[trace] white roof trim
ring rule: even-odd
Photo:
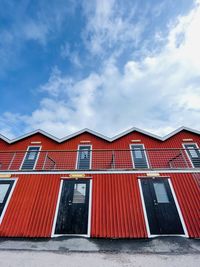
[[[100,138],[105,140],[109,142],[112,142],[130,133],[135,131],[151,137],[161,141],[164,141],[178,133],[184,130],[200,135],[200,131],[192,129],[191,128],[182,126],[174,131],[163,137],[158,136],[154,134],[148,132],[144,130],[134,127],[119,134],[111,138],[107,137],[104,135],[94,131],[87,128],[85,128],[73,134],[71,134],[65,137],[60,139],[44,131],[39,129],[26,134],[19,137],[11,140],[0,134],[0,139],[1,139],[10,144],[11,144],[27,137],[31,136],[31,135],[39,133],[59,143],[61,143],[67,140],[77,136],[85,132],[87,132]]]

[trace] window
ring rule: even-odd
[[[86,169],[86,170],[91,168],[91,146],[79,146],[78,155],[77,165],[77,169]]]
[[[86,184],[76,183],[75,185],[74,183],[74,188],[73,199],[72,203],[77,203],[75,204],[80,203],[78,204],[82,203],[85,203],[86,189]]]
[[[134,168],[148,168],[148,164],[145,149],[144,151],[144,146],[143,144],[139,144],[137,145],[131,145],[131,149],[132,157]]]
[[[162,183],[154,182],[153,184],[157,200],[158,203],[169,203],[169,200],[166,190],[164,183]]]
[[[38,146],[30,146],[32,147],[28,147],[28,150],[26,154],[25,155],[21,168],[23,170],[30,170],[34,169],[38,158],[40,148],[42,147]]]
[[[196,144],[184,144],[184,146],[186,150],[186,152],[193,166],[194,167],[199,168],[200,166],[200,152]]]
[[[8,203],[8,199],[11,193],[12,188],[14,184],[14,180],[0,180],[0,223],[1,223],[3,216],[4,212],[5,214],[6,204]]]

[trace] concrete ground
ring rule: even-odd
[[[200,240],[196,240],[179,237],[164,237],[145,240],[123,240],[95,239],[73,238],[59,238],[48,240],[34,239],[0,239],[0,267],[11,266],[21,267],[25,266],[32,267],[58,266],[83,267],[87,266],[102,267],[115,267],[122,266],[143,267],[150,266],[191,267],[200,266]]]

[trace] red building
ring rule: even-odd
[[[40,130],[36,131],[13,140],[0,135],[0,237],[53,237],[63,235],[77,235],[90,237],[111,238],[144,238],[162,235],[179,235],[192,238],[200,238],[200,132],[188,128],[182,127],[163,138],[154,135],[139,129],[133,128],[113,138],[108,138],[98,133],[85,129],[62,139],[58,139]]]

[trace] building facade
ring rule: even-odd
[[[108,138],[100,134],[87,129],[81,131],[62,139],[58,139],[40,130],[36,131],[13,140],[0,135],[0,237],[34,237],[81,236],[97,238],[149,238],[157,236],[178,235],[193,238],[200,238],[200,132],[183,127],[162,138],[136,128],[131,129],[113,138]]]

